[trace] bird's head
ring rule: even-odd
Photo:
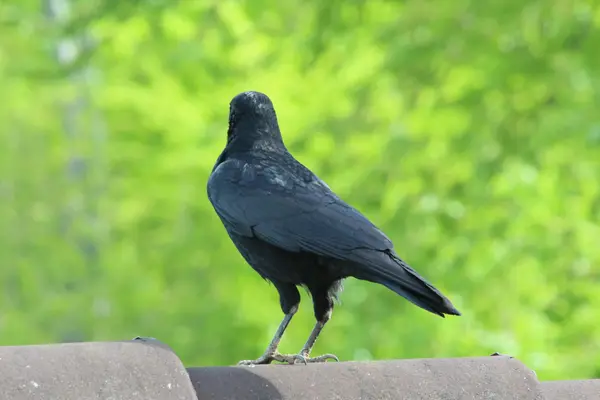
[[[273,142],[273,144],[282,143],[281,134],[279,128],[277,119],[273,104],[267,95],[256,91],[248,91],[236,95],[230,103],[228,137],[228,144],[236,140],[248,144],[253,144],[257,142]]]
[[[272,103],[268,96],[260,92],[252,91],[246,91],[248,92],[243,92],[235,96],[230,103],[230,117],[235,116],[251,115],[257,117],[262,116],[266,117],[270,115],[275,111]]]

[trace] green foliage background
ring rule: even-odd
[[[8,0],[0,3],[0,343],[4,345],[86,340],[122,340],[138,335],[155,337],[171,345],[187,365],[231,364],[261,354],[282,316],[276,291],[246,265],[231,243],[207,200],[205,185],[211,168],[225,142],[228,101],[241,90],[262,90],[274,100],[286,142],[294,154],[387,233],[405,259],[451,298],[464,316],[442,319],[415,307],[381,286],[349,279],[341,303],[316,345],[315,353],[334,352],[344,360],[488,355],[495,351],[519,357],[543,379],[600,377],[600,60],[600,6],[593,0],[517,1],[288,1],[260,0],[150,1]],[[282,343],[282,351],[298,352],[314,323],[309,299],[303,292],[303,302]]]

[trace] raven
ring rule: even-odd
[[[391,240],[362,214],[339,198],[325,183],[292,156],[284,144],[273,105],[269,97],[260,92],[248,91],[236,95],[230,103],[228,132],[226,146],[218,158],[207,183],[208,197],[232,241],[245,260],[265,279],[271,282],[279,292],[281,309],[285,315],[265,353],[257,359],[239,361],[240,365],[268,364],[275,361],[293,364],[297,362],[322,362],[329,359],[338,360],[332,353],[310,358],[310,352],[320,332],[331,317],[334,303],[341,289],[343,278],[351,277],[381,284],[422,308],[442,317],[446,314],[461,315],[448,299],[401,259],[394,250]],[[278,344],[300,303],[299,284],[309,290],[313,301],[316,324],[299,354],[287,355],[278,352]]]

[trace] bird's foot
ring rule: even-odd
[[[305,364],[310,363],[318,363],[325,362],[328,360],[334,360],[339,363],[339,359],[336,355],[328,353],[326,354],[311,358],[308,353],[303,353],[301,352],[298,356],[302,357],[303,361]]]
[[[305,357],[299,354],[283,354],[277,352],[273,353],[268,353],[264,354],[256,360],[243,360],[237,363],[240,365],[252,366],[257,365],[264,365],[269,364],[274,361],[290,364],[294,364],[298,361],[304,363],[308,362]]]

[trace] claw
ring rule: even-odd
[[[270,364],[272,361],[272,359],[267,357],[262,356],[255,360],[243,360],[238,362],[237,365],[243,365],[247,366],[262,365]]]
[[[249,366],[270,364],[273,361],[290,364],[295,364],[297,360],[306,364],[307,362],[306,358],[300,354],[283,354],[276,352],[271,354],[264,354],[256,360],[243,360],[237,363],[240,365],[245,365]]]
[[[336,355],[328,353],[323,355],[311,358],[308,354],[301,354],[304,358],[306,360],[305,363],[316,363],[325,362],[328,360],[334,360],[339,363],[339,359]]]
[[[276,352],[271,354],[264,354],[256,360],[245,360],[239,361],[237,365],[253,366],[256,365],[267,365],[274,361],[285,363],[292,365],[299,363],[302,363],[306,365],[309,363],[316,363],[325,362],[328,360],[334,360],[339,363],[338,357],[333,354],[326,354],[312,358],[307,354],[302,353],[298,354],[283,354]]]
[[[336,355],[328,353],[317,357],[311,358],[306,361],[314,363],[322,362],[326,362],[328,360],[333,360],[337,362],[339,362],[339,358]]]
[[[299,361],[305,364],[307,363],[307,360],[303,355],[299,354],[285,354],[287,355],[280,354],[276,354],[273,356],[274,360],[284,363],[287,363],[292,365],[297,363],[295,361]]]

